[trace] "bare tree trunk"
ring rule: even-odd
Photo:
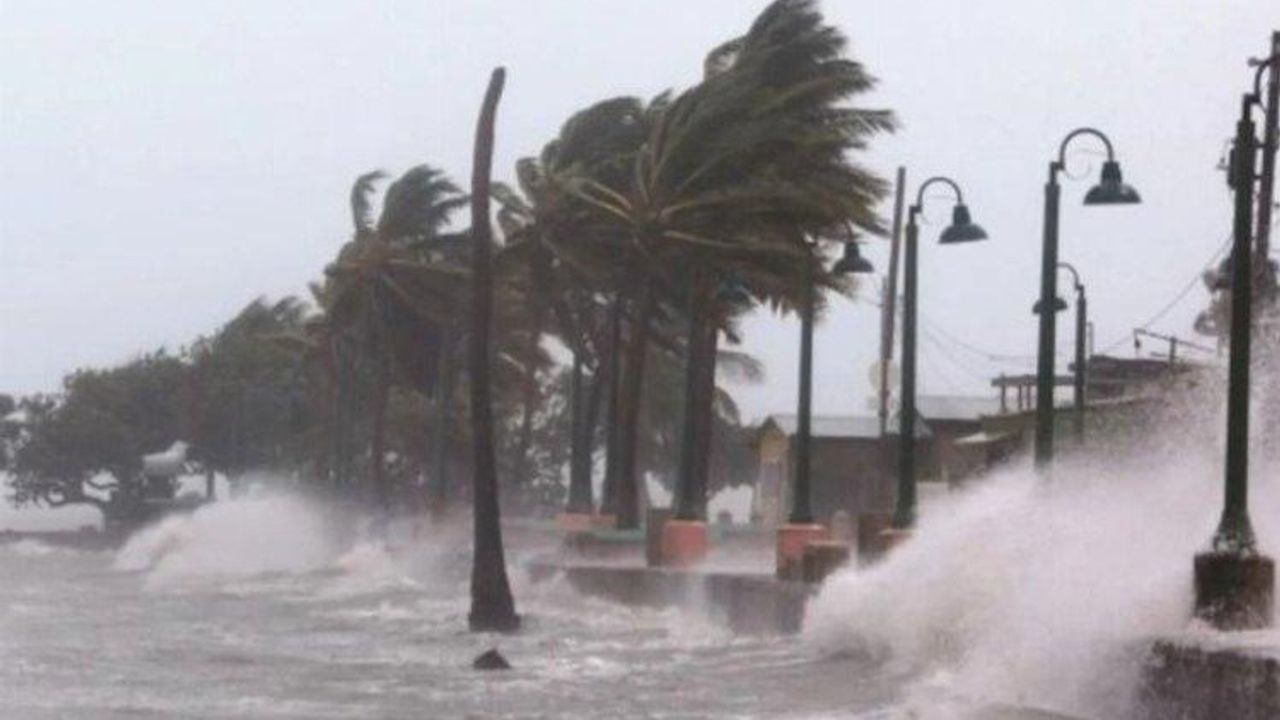
[[[640,525],[639,496],[638,486],[641,481],[637,474],[637,448],[639,421],[649,336],[649,324],[654,310],[655,298],[651,284],[646,283],[641,291],[638,312],[632,319],[627,347],[626,368],[620,401],[621,412],[619,419],[621,423],[618,442],[617,527],[624,529],[637,529]]]
[[[482,105],[475,140],[471,195],[472,235],[472,323],[469,339],[470,390],[474,464],[473,529],[474,539],[469,626],[472,631],[512,632],[519,628],[520,620],[516,612],[505,567],[495,462],[490,377],[493,282],[491,260],[490,180],[494,140],[494,121],[505,78],[504,68],[498,68],[493,71]]]

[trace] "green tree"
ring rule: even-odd
[[[199,461],[207,471],[220,472],[233,480],[249,470],[270,470],[283,473],[301,471],[311,466],[316,454],[318,417],[323,413],[314,400],[315,382],[294,352],[280,340],[303,333],[308,319],[306,307],[297,298],[287,297],[272,303],[260,298],[252,302],[213,335],[195,342],[192,348],[188,381],[191,421],[192,459]]]
[[[21,439],[14,450],[10,499],[17,505],[63,506],[77,504],[95,505],[109,520],[138,518],[143,490],[142,455],[164,450],[185,435],[189,407],[186,401],[187,367],[178,357],[160,351],[108,370],[79,370],[64,378],[63,391],[58,397],[36,396],[21,403],[25,414]]]

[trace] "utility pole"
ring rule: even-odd
[[[905,168],[900,166],[896,172],[894,213],[892,221],[890,255],[889,264],[883,288],[882,303],[879,392],[878,405],[879,432],[881,439],[886,435],[888,422],[890,389],[889,384],[889,368],[893,355],[898,269],[906,177]]]
[[[1274,31],[1271,36],[1269,78],[1264,103],[1265,112],[1261,152],[1262,156],[1256,215],[1257,223],[1255,246],[1256,254],[1263,266],[1260,270],[1268,273],[1270,267],[1267,262],[1274,201],[1274,188],[1277,154],[1280,131],[1280,61],[1274,58],[1280,58],[1280,31]],[[1274,285],[1267,289],[1274,290]]]

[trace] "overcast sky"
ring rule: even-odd
[[[389,2],[71,2],[0,0],[0,392],[56,390],[63,374],[78,366],[112,364],[157,346],[177,347],[219,324],[256,296],[302,293],[350,232],[346,196],[353,177],[375,167],[397,172],[428,161],[465,183],[477,105],[492,66],[508,67],[507,89],[499,112],[496,175],[509,178],[515,158],[536,152],[573,110],[620,93],[645,96],[697,82],[706,50],[743,31],[765,3],[742,0],[497,0]],[[1230,205],[1222,173],[1215,169],[1251,73],[1244,60],[1263,53],[1280,16],[1276,0],[903,1],[827,0],[824,10],[852,38],[851,51],[881,82],[860,104],[894,109],[903,124],[899,134],[877,139],[865,160],[887,177],[904,164],[910,187],[939,172],[959,181],[990,242],[951,248],[933,244],[950,211],[945,196],[927,201],[921,274],[921,383],[926,393],[988,394],[993,373],[1029,371],[1035,338],[1030,304],[1035,296],[1045,167],[1068,130],[1092,124],[1111,134],[1127,177],[1146,201],[1137,207],[1085,208],[1079,202],[1091,179],[1063,180],[1062,258],[1076,264],[1088,285],[1099,347],[1132,355],[1129,333],[1174,299],[1223,245],[1230,228]],[[861,302],[838,304],[817,331],[815,409],[824,413],[866,413],[867,367],[877,351],[877,282],[866,285]],[[763,315],[746,324],[745,348],[767,363],[768,382],[737,391],[748,417],[794,409],[798,329],[793,319]],[[1185,334],[1208,297],[1198,284],[1151,329]],[[1071,175],[1096,174],[1099,146],[1082,141],[1068,163]],[[866,252],[881,270],[887,265],[887,243],[877,242]],[[1069,320],[1059,350],[1069,350]]]

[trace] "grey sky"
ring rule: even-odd
[[[508,88],[499,113],[497,173],[507,177],[516,157],[536,152],[571,111],[618,93],[648,95],[697,81],[705,51],[745,29],[764,1],[551,0],[443,2],[63,2],[0,0],[0,392],[50,390],[74,366],[110,364],[159,345],[178,346],[222,322],[255,296],[301,293],[348,235],[346,192],[356,174],[379,166],[395,172],[426,161],[465,181],[477,104],[491,66],[508,66]],[[1065,181],[1061,257],[1078,265],[1089,287],[1099,350],[1122,338],[1117,352],[1132,353],[1126,334],[1172,299],[1222,244],[1229,230],[1229,200],[1217,164],[1250,72],[1244,58],[1262,53],[1280,12],[1274,0],[1167,2],[1104,0],[998,2],[827,0],[825,10],[852,38],[852,51],[882,82],[863,104],[893,108],[904,124],[899,134],[878,140],[865,160],[889,177],[898,164],[907,165],[911,189],[932,173],[955,176],[991,242],[943,249],[932,243],[950,211],[945,200],[928,205],[922,259],[921,381],[925,391],[985,393],[990,374],[1030,368],[1027,362],[992,363],[931,328],[992,353],[1029,356],[1034,346],[1032,315],[1045,167],[1067,130],[1093,124],[1112,135],[1128,180],[1144,194],[1143,206],[1098,209],[1079,206],[1086,182]],[[818,329],[816,411],[863,413],[868,363],[875,354],[877,311],[866,303],[840,303]],[[739,392],[748,416],[795,407],[796,322],[762,315],[746,325],[746,348],[767,362],[768,382]],[[1152,328],[1185,334],[1206,293],[1198,287]],[[1068,171],[1097,170],[1096,146],[1081,142]],[[884,269],[887,245],[878,242],[867,254]]]

